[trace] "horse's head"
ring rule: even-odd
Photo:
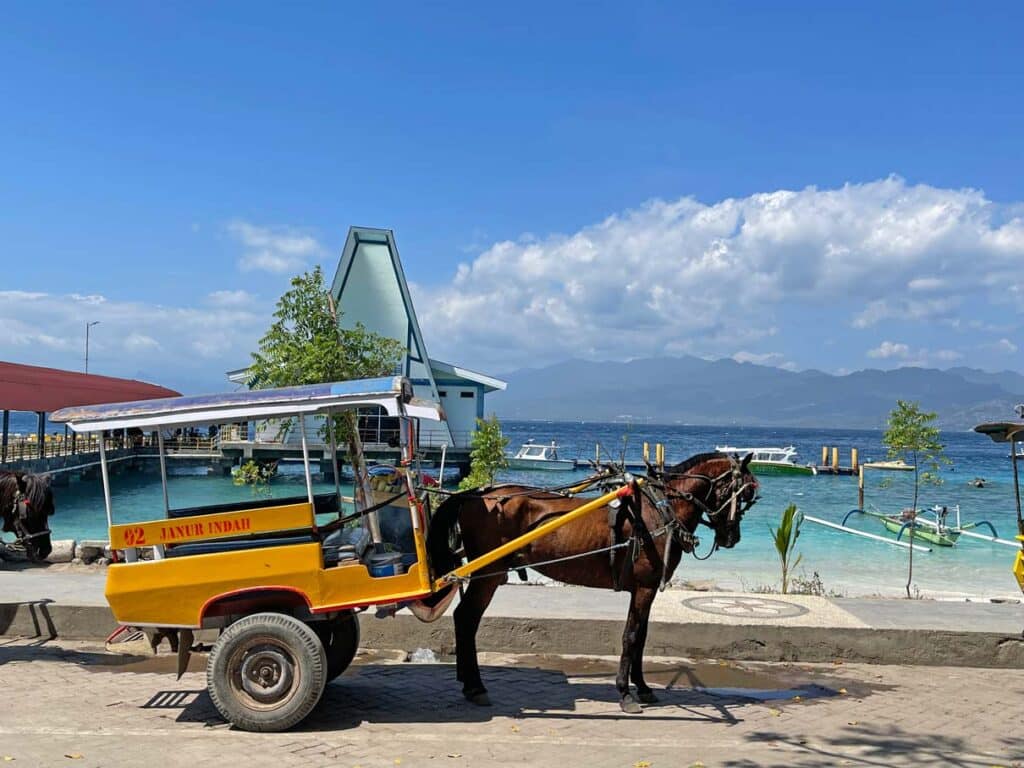
[[[18,542],[23,546],[30,561],[42,561],[49,555],[52,549],[48,519],[54,512],[53,495],[48,476],[23,473],[10,473],[0,477],[0,501],[2,505],[3,531],[14,533]]]
[[[663,478],[677,497],[689,501],[696,513],[692,526],[702,523],[714,529],[716,546],[724,548],[733,548],[741,539],[740,527],[744,513],[757,501],[758,481],[749,468],[752,453],[741,459],[721,453],[711,453],[695,456],[666,471]]]

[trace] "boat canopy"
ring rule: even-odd
[[[1024,422],[994,422],[992,423],[985,423],[975,426],[973,431],[989,436],[994,442],[1001,443],[1015,441],[1019,442],[1024,441]]]
[[[252,420],[279,416],[323,414],[330,411],[379,406],[390,416],[407,416],[432,420],[444,420],[444,412],[438,403],[413,398],[411,383],[405,377],[397,376],[216,394],[157,399],[99,405],[67,407],[54,412],[49,419],[54,422],[66,422],[76,433],[137,427],[182,426]]]

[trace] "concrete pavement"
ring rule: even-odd
[[[461,699],[451,664],[404,664],[405,652],[364,654],[348,672],[328,686],[322,703],[299,729],[278,735],[236,732],[220,720],[206,693],[202,671],[190,671],[176,683],[170,656],[115,665],[96,642],[0,640],[0,666],[5,704],[0,709],[0,758],[16,766],[90,766],[217,765],[390,768],[489,766],[587,766],[591,768],[663,768],[727,766],[962,766],[966,768],[1024,765],[1024,749],[1018,736],[1019,704],[1024,698],[1024,670],[1008,670],[824,664],[696,662],[677,658],[650,659],[647,678],[662,699],[637,717],[620,714],[613,684],[614,658],[487,654],[481,660],[495,706],[479,709]]]
[[[670,589],[655,599],[648,650],[655,655],[822,662],[835,660],[939,665],[969,662],[976,666],[1024,668],[1024,606],[1018,603],[975,603],[946,601],[766,595]],[[479,631],[480,648],[500,652],[617,654],[629,595],[581,588],[519,585],[513,583],[499,589]],[[117,626],[102,595],[104,574],[101,569],[72,566],[0,571],[0,635],[102,640]],[[361,615],[364,645],[376,648],[431,648],[440,652],[450,651],[454,643],[448,618],[425,626],[403,611],[394,619],[378,620],[367,614]]]

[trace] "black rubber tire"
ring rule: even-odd
[[[213,703],[224,718],[238,728],[248,731],[266,732],[287,730],[305,718],[320,700],[327,680],[327,659],[323,644],[315,631],[307,624],[291,616],[278,613],[261,613],[248,616],[230,625],[215,643],[207,663],[207,687]]]
[[[358,618],[355,613],[349,613],[329,621],[317,622],[314,626],[324,646],[327,660],[327,681],[329,682],[339,676],[349,667],[357,652],[360,640],[360,628]]]

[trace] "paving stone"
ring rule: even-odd
[[[204,674],[190,671],[178,682],[172,674],[136,673],[113,666],[97,644],[6,641],[0,643],[0,668],[5,706],[0,708],[0,755],[15,757],[14,766],[126,766],[239,764],[247,766],[349,766],[403,768],[426,766],[558,766],[678,768],[697,764],[743,768],[757,766],[1024,766],[1024,751],[1016,731],[1024,695],[1024,670],[892,666],[747,663],[723,667],[723,675],[756,675],[783,690],[820,686],[834,695],[762,701],[697,686],[714,671],[684,659],[652,659],[663,684],[654,685],[662,702],[631,718],[619,712],[613,678],[614,660],[483,655],[484,673],[494,705],[482,709],[463,701],[450,664],[406,664],[365,659],[327,687],[321,706],[298,728],[283,734],[253,734],[234,730],[221,721],[206,695]]]

